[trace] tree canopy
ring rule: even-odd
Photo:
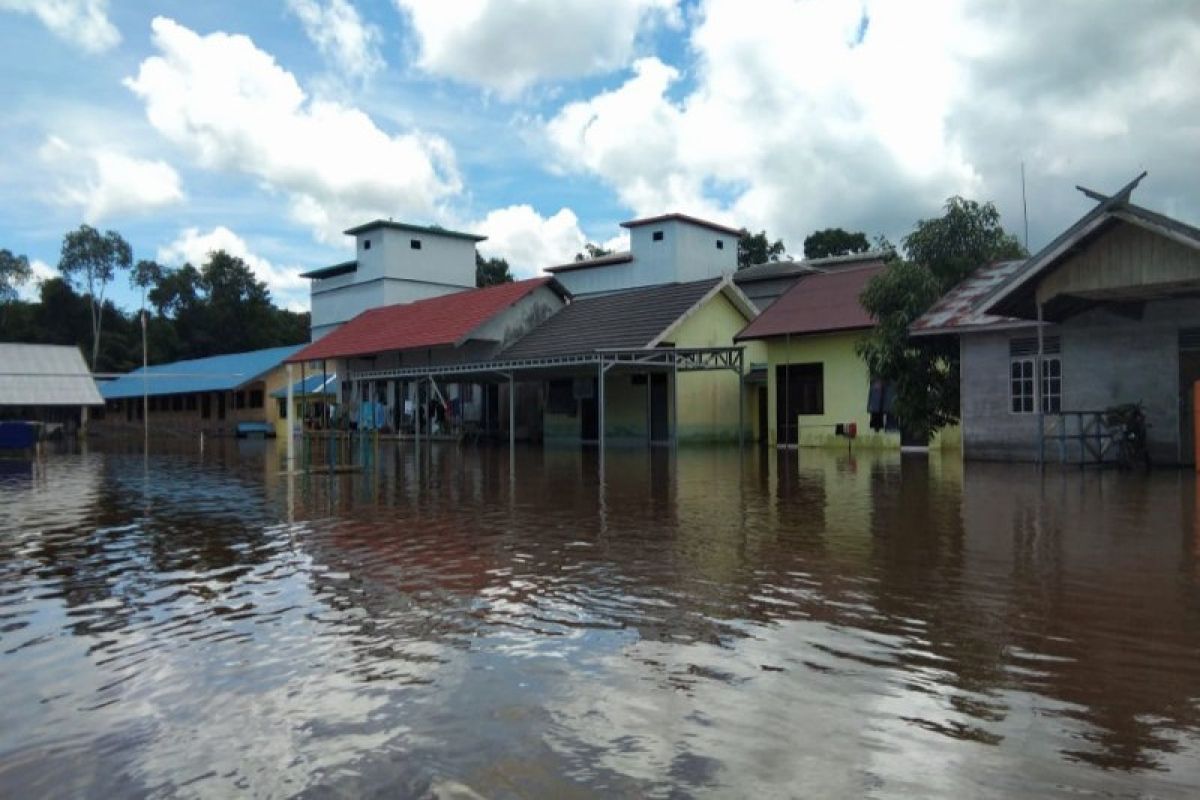
[[[865,233],[861,232],[849,232],[841,228],[826,228],[812,233],[804,239],[804,255],[806,259],[822,258],[836,256],[841,256],[864,252],[870,250],[870,243]]]
[[[907,432],[925,442],[934,432],[960,419],[958,345],[942,337],[910,338],[909,331],[911,324],[951,288],[977,268],[997,260],[1026,256],[1025,249],[1001,225],[999,213],[992,203],[980,203],[953,196],[946,202],[942,217],[918,221],[912,233],[902,239],[906,258],[892,261],[885,271],[868,282],[860,299],[878,323],[857,348],[873,375],[893,382],[896,388],[896,413]]]
[[[85,288],[90,312],[92,347],[91,365],[95,371],[101,343],[101,336],[104,316],[103,311],[106,290],[118,271],[128,270],[132,262],[132,249],[126,240],[116,231],[110,230],[102,234],[91,226],[83,224],[77,230],[67,233],[64,237],[58,269],[73,288]]]
[[[309,315],[280,309],[271,303],[269,291],[242,260],[216,250],[199,269],[189,264],[170,270],[150,261],[140,261],[130,271],[131,285],[145,290],[150,314],[147,326],[148,356],[150,364],[304,342],[309,340]],[[41,282],[37,302],[14,300],[5,304],[0,321],[0,340],[96,347],[93,370],[124,372],[142,363],[141,331],[137,312],[129,313],[118,308],[109,300],[100,300],[77,290],[67,279],[55,277]],[[100,318],[106,336],[94,338],[93,307]]]
[[[577,262],[594,259],[613,254],[614,251],[593,243],[589,242],[584,245],[584,251],[576,254],[573,260]]]
[[[507,261],[503,258],[495,257],[484,259],[477,251],[476,256],[476,287],[483,287],[512,282],[514,279]]]
[[[786,248],[782,240],[777,239],[772,243],[764,230],[754,234],[743,228],[738,243],[737,269],[740,269],[757,264],[782,260],[786,253]]]
[[[25,283],[31,277],[31,269],[27,257],[23,255],[17,255],[6,249],[0,249],[0,302],[9,302],[15,299],[17,295],[17,287]]]

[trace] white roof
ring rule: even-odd
[[[51,405],[103,405],[103,400],[78,348],[73,346],[9,343],[0,343],[0,405],[46,406]]]

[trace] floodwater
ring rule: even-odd
[[[148,458],[134,445],[50,455],[38,462],[0,461],[0,797],[232,796],[541,797],[1193,797],[1200,793],[1200,526],[1195,475],[1173,471],[1127,475],[884,455],[723,449],[609,450],[602,480],[594,451],[466,448],[389,444],[355,455],[368,463],[362,473],[281,478],[276,443],[210,441],[206,448],[152,443]]]

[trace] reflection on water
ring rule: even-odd
[[[593,451],[484,449],[385,445],[356,455],[367,467],[354,475],[282,477],[275,443],[218,441],[143,455],[135,444],[0,466],[0,796],[383,794],[512,797],[726,795],[887,797],[1040,796],[1188,796],[1200,788],[1200,519],[1194,476],[1166,471],[1148,477],[916,459],[887,455],[705,450],[609,451],[602,479]]]

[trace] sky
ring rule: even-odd
[[[808,232],[836,226],[898,241],[953,194],[996,203],[1009,230],[1024,238],[1021,170],[1024,163],[1030,247],[1036,250],[1091,207],[1076,184],[1110,192],[1147,170],[1134,201],[1195,224],[1200,222],[1200,7],[1196,0],[1010,0],[455,0],[207,0],[0,0],[0,247],[29,256],[39,278],[54,274],[63,234],[83,223],[123,233],[137,257],[177,266],[219,247],[245,259],[281,306],[308,308],[308,287],[298,273],[353,257],[346,228],[379,217],[472,231],[488,236],[479,251],[508,259],[519,278],[571,258],[587,240],[621,248],[624,219],[679,211],[770,234],[798,256]],[[122,278],[110,295],[126,308],[138,301]]]

